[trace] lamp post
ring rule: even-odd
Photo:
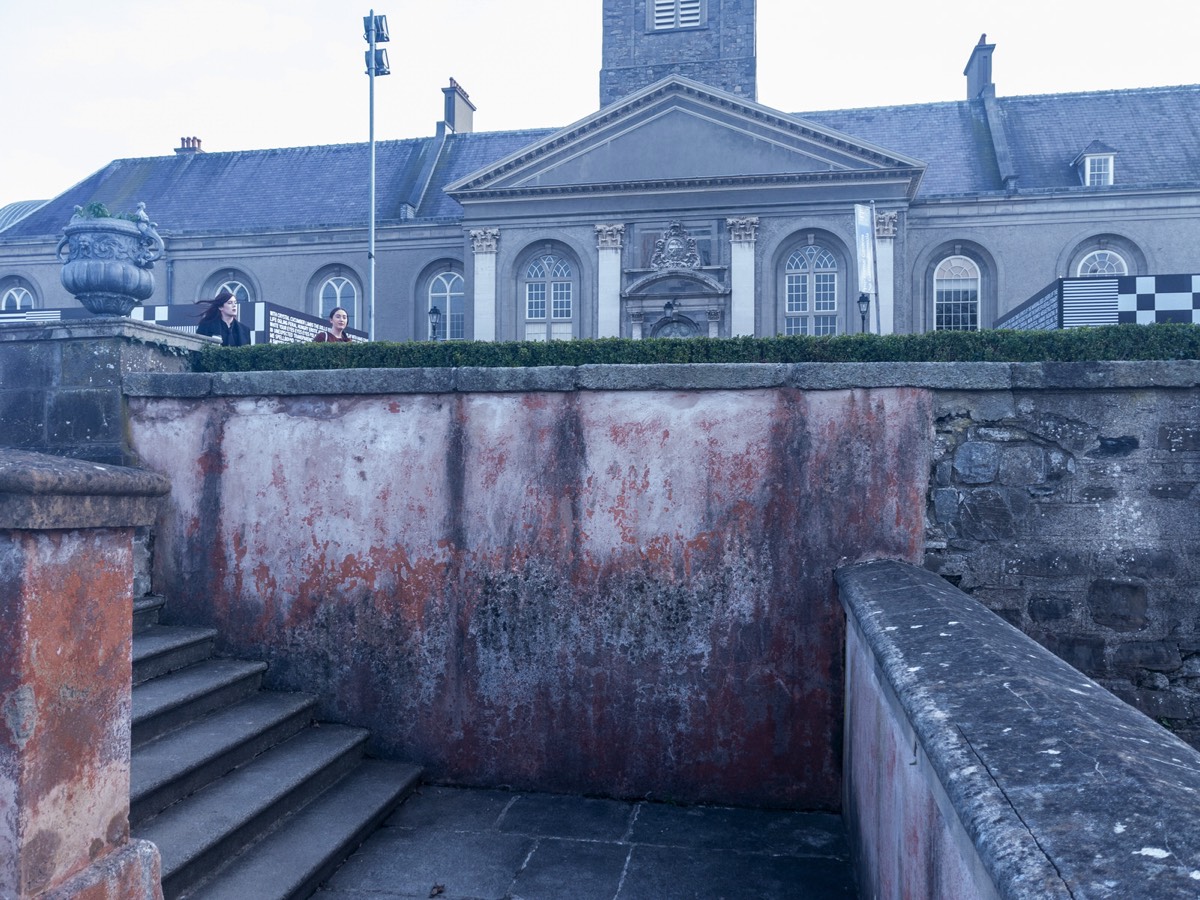
[[[375,219],[376,215],[375,186],[374,87],[375,77],[390,74],[386,50],[376,48],[376,44],[390,41],[385,15],[375,16],[373,8],[364,20],[364,37],[370,46],[366,54],[366,73],[369,77],[369,203],[368,226],[368,276],[369,340],[375,341]]]
[[[868,315],[870,304],[870,298],[868,294],[864,293],[860,293],[857,303],[861,319],[861,331],[865,334],[868,330]]]
[[[442,315],[440,309],[435,305],[430,308],[428,314],[430,329],[431,341],[438,341],[439,327]]]

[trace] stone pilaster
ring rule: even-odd
[[[499,236],[499,228],[471,229],[470,234],[474,256],[474,340],[496,341],[497,337],[497,256]]]
[[[877,272],[876,283],[880,334],[890,334],[894,332],[895,288],[895,244],[898,214],[894,211],[877,212],[875,217],[876,263]]]
[[[619,337],[620,331],[621,255],[625,228],[624,224],[596,224],[595,229],[597,240],[597,255],[598,287],[597,302],[598,312],[597,337]]]
[[[727,218],[731,244],[731,266],[730,270],[731,296],[730,335],[755,335],[755,247],[759,218],[754,216]]]

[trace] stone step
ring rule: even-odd
[[[159,624],[161,611],[165,603],[165,598],[160,595],[147,594],[134,600],[133,613],[133,630],[135,634],[145,630],[148,626]]]
[[[275,826],[277,822],[307,804],[359,763],[367,731],[334,724],[310,727],[160,813],[134,830],[134,836],[157,844],[162,858],[162,883],[165,900],[177,898]]]
[[[227,659],[209,659],[134,686],[132,693],[132,744],[135,749],[147,742],[208,713],[245,698],[259,689],[266,663]]]
[[[307,694],[260,691],[232,705],[190,722],[138,747],[132,754],[130,823],[135,827],[169,806],[298,732],[311,721],[317,698]]]
[[[308,897],[417,786],[422,772],[419,767],[396,762],[368,759],[247,851],[186,896],[187,900],[288,900]]]
[[[133,635],[133,684],[136,685],[169,672],[184,668],[212,655],[215,639],[218,633],[216,629],[179,626],[168,626],[152,624]]]

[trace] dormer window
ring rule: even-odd
[[[1113,184],[1113,156],[1108,154],[1103,156],[1090,156],[1085,158],[1085,185],[1090,186],[1107,186]]]
[[[703,25],[706,18],[706,0],[655,0],[649,8],[651,16],[650,29],[656,31],[672,30],[684,28],[695,28]]]
[[[1114,185],[1115,150],[1095,140],[1076,159],[1074,164],[1078,171],[1082,184],[1088,187],[1101,187]]]

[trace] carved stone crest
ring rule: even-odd
[[[695,241],[679,222],[672,222],[655,244],[655,249],[649,265],[654,269],[689,268],[699,268],[700,260]]]
[[[621,249],[625,228],[624,224],[597,224],[595,228],[598,249]]]

